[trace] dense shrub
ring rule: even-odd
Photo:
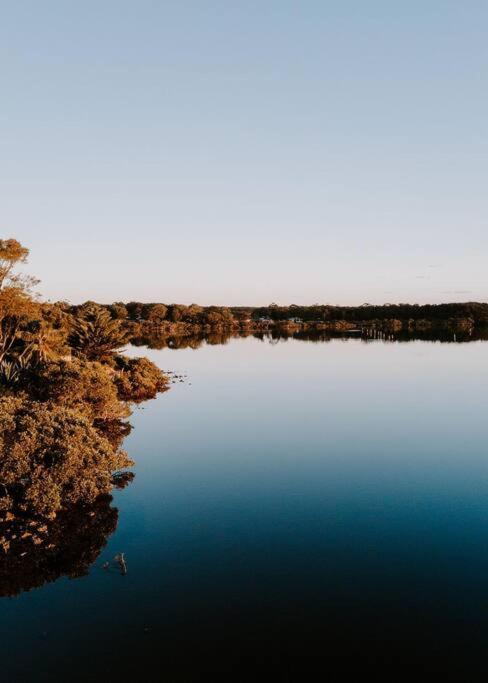
[[[78,503],[85,505],[92,504],[101,494],[108,494],[111,489],[113,473],[132,464],[125,452],[113,446],[93,425],[91,420],[78,410],[53,403],[27,400],[23,397],[5,397],[0,399],[0,509],[7,510],[14,509],[28,514],[53,516],[62,508]]]
[[[128,406],[119,400],[117,386],[114,381],[116,373],[113,369],[100,363],[79,359],[68,361],[62,360],[44,365],[36,371],[35,384],[38,398],[58,403],[66,407],[74,407],[92,420],[110,421],[127,417],[130,413]]]
[[[117,389],[119,398],[123,401],[136,402],[140,402],[155,397],[157,393],[165,391],[169,388],[167,376],[163,374],[159,368],[147,358],[129,358],[119,355],[116,359],[116,371],[114,379]]]

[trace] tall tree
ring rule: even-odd
[[[31,295],[31,286],[37,283],[36,279],[15,273],[15,266],[26,262],[29,251],[14,239],[1,239],[0,244],[0,363],[10,356],[14,358],[25,350],[25,332],[29,323],[38,316],[39,306],[33,299]]]
[[[14,275],[13,271],[16,265],[26,262],[29,252],[27,248],[22,246],[16,239],[11,238],[7,239],[0,239],[0,290],[9,285],[19,284],[21,277],[20,275]]]

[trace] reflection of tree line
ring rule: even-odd
[[[220,331],[206,334],[184,335],[180,336],[174,335],[169,336],[157,334],[149,336],[136,337],[131,340],[131,344],[137,347],[146,347],[157,350],[168,349],[176,350],[188,348],[197,349],[206,344],[211,345],[226,345],[231,338],[249,336],[248,334],[238,334],[227,331],[224,332]]]
[[[315,343],[326,343],[336,339],[348,340],[358,339],[365,343],[380,341],[409,342],[420,340],[447,343],[463,343],[484,340],[488,340],[488,330],[477,329],[471,332],[460,332],[456,333],[443,331],[418,332],[414,333],[403,332],[385,333],[379,332],[373,335],[362,332],[341,332],[308,330],[284,331],[279,330],[261,331],[242,331],[238,332],[222,331],[205,334],[184,335],[180,336],[174,335],[155,334],[132,338],[130,343],[137,347],[146,347],[157,350],[167,349],[178,350],[189,348],[197,349],[205,345],[226,345],[231,339],[246,338],[251,337],[262,341],[277,342],[285,342],[289,340],[294,340]]]

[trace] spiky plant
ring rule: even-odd
[[[128,339],[128,334],[123,328],[120,320],[112,319],[110,313],[105,309],[99,306],[91,306],[79,312],[74,318],[72,329],[69,339],[69,343],[76,353],[89,359],[102,361],[106,360],[116,351],[125,345]]]
[[[9,360],[5,358],[0,361],[0,385],[7,387],[11,387],[17,385],[24,374],[28,369],[28,362],[26,358],[18,358]]]
[[[65,338],[65,334],[63,330],[54,328],[43,321],[36,325],[34,330],[24,335],[24,342],[25,346],[20,356],[33,366],[54,360],[66,353]]]

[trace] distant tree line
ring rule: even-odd
[[[262,307],[230,307],[153,303],[132,302],[127,303],[117,302],[106,306],[113,319],[150,323],[156,325],[172,323],[183,323],[206,326],[229,326],[255,322],[264,319],[280,322],[290,320],[299,320],[304,322],[365,321],[393,319],[404,320],[430,320],[435,321],[456,318],[471,318],[476,326],[488,325],[488,303],[480,303],[474,302],[431,305],[408,304],[404,303],[397,304],[349,306],[322,305],[300,306],[296,305],[282,306],[273,303]],[[94,305],[92,301],[82,306]],[[81,307],[71,307],[74,312]]]

